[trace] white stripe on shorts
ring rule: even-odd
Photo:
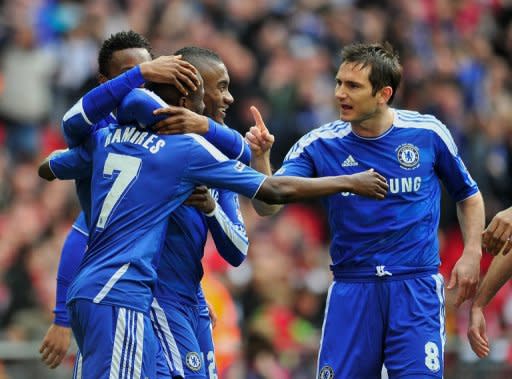
[[[126,323],[126,308],[119,308],[118,316],[117,318],[115,336],[112,357],[110,373],[109,379],[119,379],[121,361],[121,357],[123,352],[123,345],[125,333]]]
[[[159,340],[168,364],[171,371],[177,370],[180,376],[184,376],[184,371],[181,356],[176,342],[169,325],[164,311],[156,299],[153,299],[151,307],[151,320],[153,324],[153,328]]]
[[[141,377],[142,367],[142,363],[144,343],[144,316],[142,313],[136,312],[137,319],[136,322],[136,344],[134,362],[134,371],[133,378],[138,379]]]
[[[444,280],[441,274],[437,273],[439,274],[432,275],[432,276],[436,283],[436,291],[440,304],[439,312],[440,332],[442,353],[442,357],[444,357],[444,352],[446,340],[445,323],[445,307],[444,284]]]
[[[329,288],[328,290],[326,303],[324,317],[321,334],[320,347],[317,358],[317,365],[316,376],[320,375],[319,374],[320,366],[320,358],[322,350],[325,330],[325,326],[330,304],[332,290],[335,284],[335,282],[333,282]]]

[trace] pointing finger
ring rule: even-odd
[[[265,130],[266,128],[265,124],[259,111],[255,106],[251,106],[250,109],[251,112],[255,121],[257,127],[261,130]]]

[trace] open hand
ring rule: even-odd
[[[54,324],[52,324],[49,328],[43,341],[39,351],[42,355],[41,360],[48,366],[53,369],[60,365],[65,356],[70,345],[71,337],[71,330],[69,327],[65,327]]]
[[[200,84],[197,69],[191,64],[181,58],[181,54],[177,56],[162,56],[148,62],[141,63],[140,66],[141,72],[145,80],[158,83],[166,83],[174,85],[183,95],[188,96],[188,90],[196,91]]]
[[[486,324],[484,316],[483,309],[474,305],[470,311],[470,321],[467,334],[470,344],[472,349],[479,358],[482,358],[488,355],[490,350],[488,338],[486,332]]]
[[[497,213],[483,233],[482,238],[482,247],[492,255],[498,255],[502,253],[505,255],[512,249],[512,207]]]
[[[202,135],[208,132],[209,128],[208,123],[208,118],[183,107],[168,105],[168,106],[157,109],[152,114],[158,115],[167,114],[169,117],[156,123],[152,128],[159,134],[177,134],[194,133]]]
[[[455,306],[458,307],[465,301],[474,297],[478,286],[480,273],[480,259],[478,254],[465,254],[463,253],[453,268],[447,288],[449,291],[457,287]]]

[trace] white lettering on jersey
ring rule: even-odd
[[[149,150],[152,154],[156,154],[164,145],[165,147],[165,141],[154,134],[146,132],[142,132],[138,131],[135,127],[129,127],[122,129],[116,129],[111,133],[108,134],[105,140],[104,146],[106,147],[113,143],[128,143],[137,144]]]
[[[403,177],[401,178],[391,178],[388,180],[390,193],[407,193],[416,192],[420,190],[421,184],[421,177]]]
[[[389,193],[395,194],[400,193],[409,193],[418,192],[421,187],[421,177],[416,177],[388,178],[389,189]],[[341,192],[341,195],[345,197],[351,195],[355,195],[350,192]]]

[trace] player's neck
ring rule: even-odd
[[[362,137],[371,138],[379,137],[388,131],[392,127],[394,119],[394,112],[388,107],[387,107],[381,111],[376,112],[369,117],[361,121],[351,123],[352,129],[354,133]]]

